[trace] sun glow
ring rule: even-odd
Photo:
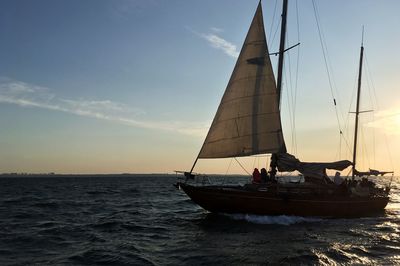
[[[398,132],[400,131],[400,112],[398,115],[397,113],[397,117],[396,115],[393,120],[394,120],[395,126],[396,127]]]

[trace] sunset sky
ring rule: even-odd
[[[189,170],[198,153],[223,94],[259,0],[204,0],[200,1],[166,0],[36,0],[5,0],[0,3],[0,172],[115,173],[169,173],[175,170]],[[347,114],[355,109],[355,95],[362,27],[365,28],[364,38],[365,54],[361,109],[375,111],[361,115],[359,170],[375,169],[400,171],[400,54],[397,49],[400,42],[400,0],[339,0],[335,1],[319,0],[289,1],[289,13],[287,47],[300,42],[300,46],[291,50],[285,62],[285,73],[282,103],[282,121],[288,151],[304,161],[328,161],[351,158],[353,135],[353,114]],[[265,28],[270,52],[278,51],[281,0],[263,0],[263,7]],[[244,173],[235,161],[225,160],[201,160],[195,170],[201,172]],[[313,7],[318,10],[319,22],[329,67],[329,79],[326,68]],[[254,165],[263,166],[267,163],[265,157],[252,157],[242,161],[249,172]],[[336,98],[339,121],[345,137],[341,139],[332,97]],[[293,134],[292,118],[294,105],[296,126]],[[295,92],[297,58],[299,57],[297,87]],[[272,56],[272,64],[276,66],[276,57]],[[292,144],[294,134],[297,145]]]

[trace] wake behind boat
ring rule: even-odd
[[[286,20],[288,0],[283,1],[277,81],[274,75],[269,55],[264,28],[261,1],[258,6],[234,69],[211,126],[201,149],[190,171],[184,173],[186,180],[177,182],[176,186],[180,188],[196,203],[210,212],[258,214],[265,215],[287,215],[340,217],[363,216],[382,212],[388,203],[390,187],[380,188],[373,182],[363,178],[361,182],[354,179],[358,172],[355,167],[357,139],[357,129],[359,109],[359,93],[360,89],[363,47],[361,47],[359,81],[356,116],[356,122],[353,163],[347,160],[326,163],[316,162],[302,162],[287,152],[282,130],[280,110],[283,64],[285,49]],[[193,171],[198,159],[227,158],[257,155],[258,154],[272,154],[268,178],[267,182],[234,186],[201,184],[189,181],[197,178]],[[352,165],[352,178],[348,180],[338,178],[339,182],[333,183],[326,174],[327,169],[341,171]],[[304,182],[292,183],[284,183],[277,179],[277,172],[295,172],[300,172],[304,178]]]

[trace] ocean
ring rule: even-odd
[[[384,214],[380,216],[354,219],[330,219],[281,216],[271,216],[211,214],[196,205],[182,192],[173,187],[176,180],[175,175],[103,175],[81,176],[49,176],[37,177],[21,176],[0,178],[0,265],[276,265],[315,265],[360,264],[400,265],[400,210],[399,179],[394,180],[389,204]]]

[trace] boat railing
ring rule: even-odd
[[[185,183],[193,181],[195,183],[200,183],[204,185],[207,184],[212,184],[212,182],[209,175],[196,173],[191,173],[184,171],[175,171],[177,177],[177,181],[180,182]]]

